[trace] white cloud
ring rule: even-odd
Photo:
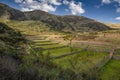
[[[120,0],[113,0],[119,3],[120,5]]]
[[[102,0],[102,3],[108,4],[112,2],[109,0]]]
[[[32,3],[34,1],[32,0],[26,0],[27,3]]]
[[[33,9],[25,8],[24,7],[20,10],[25,11],[33,11]]]
[[[120,13],[120,6],[119,8],[120,4],[120,0],[114,0],[115,3],[116,1],[119,5],[115,7],[117,8],[116,12]]]
[[[116,17],[115,20],[120,20],[120,17]]]
[[[120,0],[102,0],[102,3],[104,3],[108,4],[113,2],[117,2],[120,6]]]
[[[120,13],[120,0],[102,0],[102,4],[103,3],[107,4],[115,2],[119,4],[115,5],[116,9],[116,12]]]
[[[70,8],[64,10],[67,11],[72,11],[70,12],[74,15],[80,14],[82,14],[86,11],[82,8],[82,3],[81,2],[77,2],[77,3],[73,0],[72,1],[64,0],[63,0],[63,4],[68,6]]]
[[[63,0],[63,4],[68,5],[70,2],[67,0]]]
[[[19,3],[20,7],[21,5],[21,10],[24,11],[29,11],[38,10],[42,10],[48,12],[54,11],[52,12],[56,11],[57,6],[61,5],[61,3],[57,0],[15,0],[16,3]]]
[[[117,8],[117,12],[120,13],[120,8]]]
[[[82,8],[82,3],[80,1],[77,5],[74,1],[71,1],[69,4],[69,8],[71,11],[73,15],[82,14],[86,11]]]
[[[15,0],[16,3],[20,3],[24,0]]]
[[[21,10],[24,11],[29,11],[38,10],[42,10],[47,12],[51,12],[52,10],[52,12],[56,11],[57,7],[63,4],[68,6],[68,8],[64,10],[67,11],[71,11],[71,12],[73,15],[82,14],[86,11],[82,8],[82,3],[80,2],[76,3],[74,0],[70,1],[66,0],[15,0],[16,3],[19,3],[20,7],[21,5]]]
[[[53,5],[44,4],[40,6],[40,9],[47,12],[52,11],[56,11],[56,7],[51,6]],[[38,7],[39,7],[39,6],[38,5]]]
[[[48,0],[51,4],[57,5],[61,5],[61,3],[56,0]],[[46,1],[47,1],[47,0],[46,0]]]

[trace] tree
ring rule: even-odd
[[[71,48],[71,52],[72,50],[72,41],[76,38],[77,34],[75,33],[71,33],[73,34],[66,34],[68,35],[64,36],[64,40],[68,40],[69,42],[68,44]]]

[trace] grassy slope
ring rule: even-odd
[[[23,46],[24,46],[25,40],[24,38],[19,31],[15,31],[15,30],[9,27],[3,23],[0,22],[0,41],[1,45],[0,50],[1,48],[1,54],[4,53],[2,54],[9,53],[11,53],[11,55],[14,54],[18,53],[17,52],[17,48],[19,48]],[[5,47],[6,50],[4,50]],[[19,49],[18,52],[19,54]],[[8,52],[7,51],[8,49]]]
[[[19,78],[18,73],[20,76],[21,72],[22,71],[19,71],[20,66],[19,68],[19,66],[21,63],[21,56],[26,54],[27,53],[25,49],[26,49],[26,45],[25,44],[26,40],[25,39],[21,34],[19,31],[16,31],[5,24],[0,22],[0,80],[18,80],[18,76]]]
[[[120,61],[118,60],[112,60],[108,63],[109,64],[105,66],[101,74],[101,76],[102,80],[120,80],[120,74],[119,76],[120,72]]]
[[[77,54],[73,55],[72,55],[58,59],[54,60],[53,61],[59,65],[64,68],[71,68],[72,69],[73,68],[70,62],[71,61],[74,65],[76,69],[74,70],[79,71],[84,71],[88,70],[94,66],[96,64],[104,57],[106,56],[106,54],[97,52],[88,51],[84,51]]]
[[[106,23],[106,25],[110,26],[111,28],[120,29],[120,24],[119,24],[115,23],[117,24],[113,23],[114,24],[110,23]]]
[[[37,56],[36,53],[32,52],[31,52],[28,54],[25,53],[27,52],[23,50],[26,48],[22,48],[22,43],[20,42],[24,42],[24,39],[20,33],[11,28],[10,28],[6,25],[2,23],[0,23],[0,35],[3,35],[1,36],[0,37],[0,46],[1,44],[0,51],[0,80],[49,80],[64,80],[64,79],[68,80],[72,80],[76,78],[74,72],[70,70],[63,70],[59,67],[51,62],[47,56]],[[22,50],[22,54],[21,52]],[[76,80],[78,80],[77,78]],[[62,77],[59,77],[60,76]]]
[[[62,48],[50,50],[46,50],[42,53],[45,54],[49,52],[50,52],[50,56],[59,56],[63,54],[69,53],[70,51],[70,47],[64,47],[66,48]]]

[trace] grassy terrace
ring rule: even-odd
[[[36,48],[41,48],[46,50],[43,50],[43,54],[47,54],[50,53],[50,57],[58,57],[63,55],[68,54],[68,55],[64,57],[64,56],[60,58],[56,59],[52,59],[52,63],[53,62],[58,65],[64,69],[71,69],[76,72],[83,72],[93,68],[95,66],[106,56],[109,56],[105,53],[101,52],[97,52],[89,50],[87,50],[81,51],[83,49],[81,48],[80,48],[75,49],[74,47],[72,51],[71,48],[68,46],[60,48],[62,47],[60,46],[65,46],[65,45],[57,43],[47,40],[41,40],[37,39],[39,40],[34,40],[34,42],[33,46]],[[77,53],[71,54],[69,53],[73,53],[71,52],[75,52]],[[76,52],[79,51],[80,51],[82,52]],[[52,49],[49,48],[54,48]],[[56,48],[57,47],[59,48]]]
[[[58,65],[62,67],[63,69],[67,69],[68,68],[74,70],[76,72],[83,72],[88,70],[91,69],[96,65],[106,56],[109,56],[105,53],[101,52],[96,52],[88,50],[83,51],[79,52],[76,51],[78,51],[82,50],[81,48],[73,49],[73,51],[70,50],[72,49],[68,46],[61,48],[55,48],[57,47],[64,46],[64,45],[57,43],[59,44],[55,44],[51,41],[47,40],[48,41],[44,40],[34,40],[35,44],[34,43],[34,47],[46,49],[47,50],[43,50],[43,54],[47,54],[50,53],[50,57],[55,57],[59,56],[58,57],[63,55],[68,54],[67,56],[60,58],[56,59],[52,59],[52,63],[53,62]],[[71,55],[68,55],[72,52],[76,52],[76,53]],[[48,50],[50,49],[48,48],[54,48],[52,49]],[[53,45],[48,45],[51,44]]]
[[[102,80],[120,80],[120,74],[119,76],[120,72],[120,61],[118,60],[111,60],[104,68],[102,72],[101,71],[101,76]]]
[[[40,47],[44,49],[54,48],[59,47],[65,46],[64,45],[58,44],[53,44],[55,45],[44,45],[42,46],[38,45],[40,46],[35,46],[35,48],[39,48]]]
[[[80,51],[82,49],[76,49],[75,51],[71,51],[71,48],[67,46],[66,47],[54,49],[49,50],[45,50],[44,49],[43,54],[47,54],[49,52],[51,57],[57,57],[67,54],[69,55],[71,52],[75,52],[79,53],[76,51]]]
[[[49,43],[39,43],[34,45],[37,46],[44,46],[47,45],[45,46],[50,45],[54,45],[59,43],[51,43],[47,42]]]
[[[50,43],[52,41],[41,39],[43,40],[37,40],[39,39],[35,40],[37,39],[33,40],[33,42],[37,44],[38,43],[48,43],[46,42]]]
[[[48,50],[43,51],[43,54],[47,54],[49,51],[51,57],[52,56],[59,56],[70,52],[70,47],[63,47],[65,48],[61,48]]]
[[[49,41],[41,40],[42,41],[38,40],[34,42],[36,43],[33,45],[36,49],[37,48],[47,49],[43,51],[43,54],[47,54],[49,52],[51,57],[56,56],[60,56],[66,54],[68,54],[72,52],[77,51],[82,49],[75,49],[71,50],[71,48],[69,46],[57,43],[51,42],[53,41]],[[73,50],[74,50],[75,51],[73,51]]]
[[[98,52],[87,51],[83,51],[77,54],[72,55],[57,59],[53,59],[53,63],[54,62],[59,65],[63,68],[65,69],[68,68],[72,69],[76,71],[82,71],[80,72],[88,70],[95,66],[101,59],[102,61],[102,57],[103,59],[106,55],[106,54]]]

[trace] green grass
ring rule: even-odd
[[[47,42],[42,42],[38,43],[40,42],[33,44],[37,46],[38,45],[48,45],[46,44],[51,45],[58,44],[60,43],[49,42],[45,41]]]
[[[80,71],[78,72],[86,71],[92,68],[93,67],[102,60],[102,58],[106,56],[107,54],[99,52],[88,51],[84,51],[82,52],[81,52],[77,54],[71,55],[58,59],[54,59],[53,62],[58,65],[62,67],[64,69],[69,69],[67,68],[74,70],[76,72]],[[43,54],[47,54],[48,52],[50,53],[50,57],[59,56],[70,53],[71,52],[71,48],[69,47],[64,47],[66,48],[61,48],[49,50],[45,50],[44,49]],[[53,48],[63,46],[62,44],[53,44],[55,45],[50,45],[36,46],[37,47],[41,47],[45,49],[49,48]],[[36,40],[36,44],[34,45],[41,44],[50,44],[53,42],[42,40],[44,41]],[[79,48],[75,50],[74,51],[82,50],[81,49],[81,47],[79,50]]]
[[[102,80],[120,80],[120,61],[118,60],[111,60],[104,68],[101,74],[101,76]]]
[[[37,43],[35,44],[40,44],[45,43],[43,44],[50,43],[52,42],[48,40],[47,40],[33,40],[33,42]]]
[[[50,45],[38,46],[35,48],[40,47],[45,49],[52,48],[61,47],[65,45],[59,44],[53,44],[55,45]]]
[[[75,70],[75,72],[81,71],[79,72],[85,71],[92,68],[93,67],[104,57],[108,54],[97,52],[88,51],[84,51],[82,52],[81,52],[77,54],[72,55],[64,57],[65,58],[55,59],[52,61],[54,62],[58,65],[62,67],[64,69],[68,68],[71,69]],[[72,66],[71,64],[72,62]]]
[[[71,51],[70,48],[71,47],[66,47],[64,48],[54,49],[50,50],[46,50],[42,53],[45,54],[47,53],[50,52],[50,56],[58,56],[69,53]]]

